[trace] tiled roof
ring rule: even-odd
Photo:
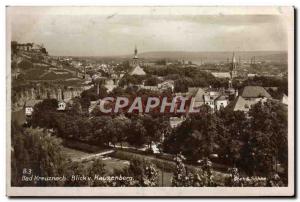
[[[271,98],[270,94],[262,87],[260,86],[246,86],[246,88],[245,86],[241,95],[244,98],[257,98],[262,97]]]
[[[257,103],[259,101],[253,100],[247,100],[242,97],[243,96],[239,96],[229,105],[227,106],[232,109],[234,111],[243,111],[248,112],[251,106],[252,105]]]
[[[138,65],[134,67],[130,73],[130,75],[145,75],[146,74],[144,70]]]
[[[220,101],[223,100],[227,100],[227,99],[224,95],[220,95],[220,96],[215,99]]]
[[[195,102],[204,102],[204,95],[206,94],[204,90],[204,89],[196,87],[191,87],[193,88],[188,88],[187,98],[188,97],[193,97],[195,98]]]
[[[204,98],[205,92],[202,88],[198,88],[198,90],[197,90],[195,95],[194,95],[196,103],[197,102],[204,102]]]

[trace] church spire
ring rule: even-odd
[[[235,53],[233,51],[232,62],[230,70],[231,80],[235,77],[237,76],[237,62],[235,57]]]
[[[138,58],[137,53],[138,55],[138,51],[136,46],[135,44],[134,54],[134,58]]]
[[[233,53],[232,60],[232,64],[234,68],[236,63],[235,52],[233,52]]]

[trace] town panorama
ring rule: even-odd
[[[10,43],[11,76],[11,186],[16,187],[178,187],[287,187],[289,182],[288,127],[288,103],[290,97],[288,86],[288,52],[283,43],[286,39],[284,34],[279,36],[280,41],[272,38],[275,34],[271,32],[265,46],[261,40],[256,43],[241,33],[238,39],[216,45],[219,41],[211,41],[211,36],[203,29],[193,35],[195,38],[194,47],[189,42],[194,39],[178,35],[170,28],[170,44],[168,40],[168,28],[161,32],[153,24],[161,19],[143,20],[149,23],[145,32],[151,32],[151,25],[156,33],[163,33],[152,38],[139,36],[126,38],[128,32],[140,33],[141,19],[137,16],[125,17],[121,24],[122,16],[113,15],[100,22],[95,18],[91,31],[81,35],[76,32],[85,29],[83,20],[78,20],[78,24],[65,26],[62,21],[56,20],[33,24],[30,30],[33,34],[19,32],[20,23],[13,31]],[[279,26],[276,17],[257,16],[250,18],[236,16],[228,18],[220,16],[188,20],[180,23],[196,23],[208,22],[215,26],[223,26],[225,31],[220,31],[220,35],[226,36],[242,24],[246,31],[257,23],[260,30],[265,26]],[[48,22],[50,26],[61,26],[76,36],[69,36],[67,31],[60,32],[59,41],[64,41],[62,46],[49,42],[51,32],[38,34],[33,30],[48,29]],[[97,40],[125,41],[122,46],[89,45],[84,35],[95,36],[92,43],[97,44]],[[163,25],[167,28],[177,22],[169,17]],[[93,31],[94,27],[106,27],[96,35]],[[216,48],[208,51],[204,51],[206,46]],[[233,27],[225,34],[228,24]],[[118,26],[122,26],[122,31],[117,34]],[[205,39],[200,43],[196,37]],[[21,22],[26,20],[26,14]]]

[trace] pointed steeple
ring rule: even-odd
[[[134,54],[134,58],[138,58],[137,53],[138,55],[138,51],[136,46],[135,44]]]
[[[233,51],[232,62],[230,71],[231,79],[232,79],[237,76],[237,62],[235,57],[235,53]]]
[[[236,62],[235,53],[233,51],[232,63],[235,64]]]
[[[232,67],[231,65],[231,71],[235,71],[237,67],[237,62],[235,56],[235,52],[233,52],[232,61],[232,65],[231,63]]]

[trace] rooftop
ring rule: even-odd
[[[245,86],[243,90],[241,96],[244,98],[257,98],[262,97],[271,98],[271,95],[265,90],[266,89],[260,86]]]

